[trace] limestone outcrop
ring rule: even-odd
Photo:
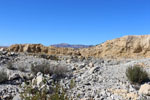
[[[10,46],[8,49],[8,51],[18,52],[22,52],[35,53],[42,53],[40,52],[47,53],[48,52],[48,48],[44,46],[41,44],[17,44]]]
[[[22,52],[35,53],[43,53],[51,55],[80,55],[80,53],[78,52],[79,51],[72,48],[60,48],[51,46],[49,47],[44,46],[41,44],[17,44],[10,46],[8,49],[8,51],[18,52]]]

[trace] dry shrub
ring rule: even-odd
[[[132,83],[136,83],[140,84],[149,80],[148,74],[147,73],[142,67],[138,65],[134,65],[133,67],[129,67],[126,71],[126,75],[130,82]]]

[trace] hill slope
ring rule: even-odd
[[[136,35],[132,36],[126,36],[119,38],[111,40],[109,40],[102,44],[98,45],[94,47],[89,48],[80,50],[80,53],[84,56],[89,57],[87,56],[102,57],[109,57],[114,58],[119,57],[123,58],[125,57],[129,58],[146,57],[150,57],[150,35]]]

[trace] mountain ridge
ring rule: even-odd
[[[65,43],[62,43],[58,44],[54,44],[50,46],[60,47],[73,48],[78,48],[76,49],[81,48],[86,48],[94,46],[95,45],[88,45],[76,44],[71,44]]]

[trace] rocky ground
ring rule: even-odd
[[[147,90],[146,92],[140,91],[139,93],[139,90],[141,86],[139,85],[132,85],[127,79],[125,73],[127,68],[136,64],[139,64],[145,68],[148,73],[150,73],[150,59],[147,58],[143,59],[119,59],[121,60],[114,59],[106,59],[86,58],[78,56],[60,56],[59,59],[51,59],[51,57],[36,56],[34,53],[34,55],[26,53],[19,53],[9,52],[2,50],[0,52],[0,70],[6,72],[8,76],[8,80],[0,83],[0,99],[3,100],[22,100],[20,99],[19,98],[19,92],[23,90],[19,87],[23,85],[26,80],[35,80],[39,81],[39,77],[46,77],[40,73],[36,74],[38,75],[33,75],[31,72],[31,66],[40,64],[44,62],[51,64],[49,65],[63,66],[63,68],[67,68],[67,73],[66,77],[62,78],[60,81],[60,83],[67,91],[68,96],[74,100],[150,100],[150,97],[147,95],[150,95],[150,91],[146,89],[149,89],[147,88],[143,90]],[[49,75],[47,79],[49,83],[51,79],[55,79],[54,75],[50,76]],[[148,87],[150,87],[149,83],[147,83]],[[11,61],[12,65],[8,63]],[[14,66],[11,69],[10,66]]]

